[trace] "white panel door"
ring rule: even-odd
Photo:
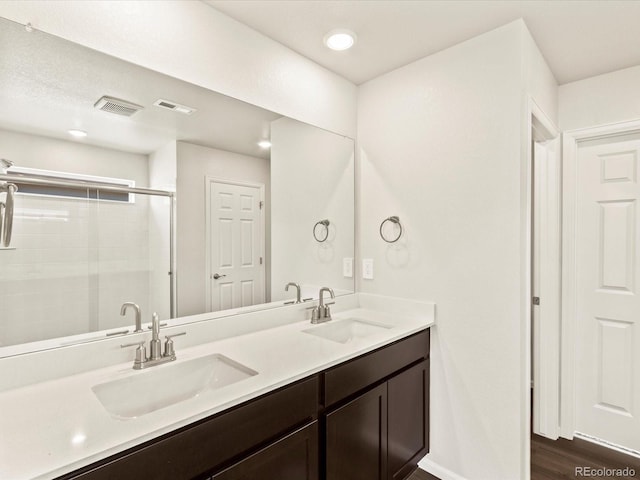
[[[638,181],[638,164],[640,153],[640,140],[593,144],[579,147],[578,167],[576,243],[577,313],[576,352],[576,431],[640,452],[640,299],[638,290],[640,273],[638,249],[640,187]]]
[[[560,218],[560,165],[555,153],[556,141],[550,141],[542,143],[536,141],[533,146],[534,186],[533,200],[532,285],[532,295],[540,300],[532,305],[533,347],[532,375],[534,387],[533,392],[533,433],[557,440],[559,434],[560,342]]]
[[[264,303],[265,299],[264,260],[263,262],[264,235],[262,225],[262,187],[214,181],[207,181],[209,205],[208,211],[209,265],[208,271],[209,299],[211,311],[215,311]]]

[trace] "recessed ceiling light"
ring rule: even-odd
[[[355,33],[349,30],[343,29],[336,29],[327,33],[324,37],[324,42],[327,47],[333,50],[341,51],[342,50],[346,50],[352,47],[355,43],[357,37]]]
[[[70,135],[76,138],[83,138],[87,136],[87,132],[86,132],[82,130],[75,129],[71,129],[67,131]]]
[[[267,140],[263,140],[258,142],[258,146],[264,149],[267,149],[271,147],[271,142]]]

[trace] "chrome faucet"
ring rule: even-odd
[[[161,342],[159,338],[160,326],[158,315],[154,312],[152,319],[152,339],[150,342],[150,355],[149,360],[158,360],[161,356]]]
[[[141,319],[141,311],[140,306],[132,302],[125,302],[121,308],[120,315],[125,316],[128,307],[132,307],[135,311],[135,328],[134,333],[142,332]]]
[[[296,288],[296,299],[295,304],[301,303],[301,288],[298,284],[293,282],[289,282],[285,287],[285,291],[288,291],[290,286],[292,286]],[[287,304],[293,303],[295,302],[284,302]]]
[[[319,304],[317,307],[313,307],[312,312],[311,323],[314,324],[323,323],[331,320],[330,304],[331,306],[336,302],[324,303],[324,292],[328,292],[333,300],[335,299],[335,295],[332,289],[327,287],[322,287],[319,292]]]
[[[176,360],[176,357],[174,348],[173,337],[184,335],[187,333],[183,332],[165,336],[166,340],[164,346],[164,353],[161,354],[161,342],[159,337],[160,325],[158,315],[154,312],[152,318],[152,338],[150,342],[150,356],[146,357],[146,350],[144,341],[121,345],[121,348],[136,346],[136,356],[134,361],[133,368],[137,370],[146,368]]]

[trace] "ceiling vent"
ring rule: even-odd
[[[160,99],[153,103],[155,106],[189,115],[197,110],[194,108],[179,104],[178,103],[162,99]]]
[[[100,110],[124,116],[131,116],[138,111],[143,109],[144,107],[127,101],[107,96],[102,96],[94,105],[94,107]]]

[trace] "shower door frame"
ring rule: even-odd
[[[169,254],[170,298],[170,318],[176,318],[177,306],[176,297],[177,273],[176,275],[175,252],[175,193],[170,191],[153,189],[140,187],[130,187],[106,185],[102,183],[93,183],[89,181],[77,181],[49,180],[41,178],[32,178],[27,175],[0,174],[0,181],[15,182],[26,184],[46,186],[95,188],[93,189],[118,193],[149,195],[168,197],[170,202],[169,209]]]

